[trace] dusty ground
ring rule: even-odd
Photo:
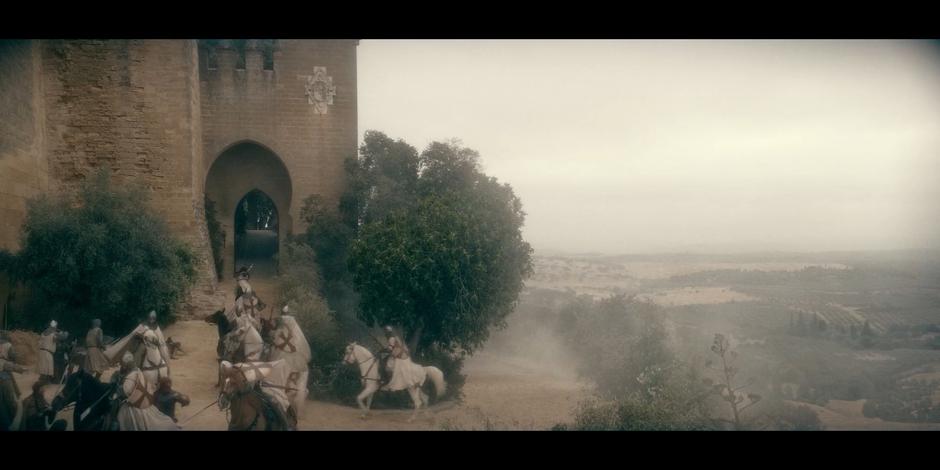
[[[524,365],[482,354],[469,361],[465,369],[468,377],[464,390],[465,398],[461,404],[443,403],[411,423],[407,422],[411,410],[375,410],[367,420],[361,420],[357,409],[333,403],[309,400],[299,422],[299,428],[304,430],[335,429],[393,430],[406,429],[420,430],[450,428],[471,429],[493,427],[504,429],[547,429],[556,423],[569,420],[571,411],[585,392],[583,387],[569,379],[530,371]],[[180,410],[178,418],[183,422],[217,398],[218,391],[214,387],[216,378],[215,327],[200,321],[185,321],[167,328],[166,333],[182,342],[187,354],[172,362],[171,372],[174,378],[174,388],[190,395],[193,404]],[[186,424],[185,428],[191,430],[220,430],[226,428],[226,416],[214,405]]]
[[[485,353],[468,360],[464,370],[468,376],[464,389],[464,400],[460,403],[440,403],[414,421],[407,422],[412,410],[375,410],[366,420],[360,419],[359,409],[328,402],[308,400],[298,425],[300,430],[350,430],[549,429],[556,423],[570,421],[572,410],[587,393],[586,387],[567,377],[551,375],[521,361],[507,360]],[[216,353],[216,327],[202,321],[181,321],[167,328],[165,333],[181,342],[186,353],[171,361],[171,372],[175,389],[190,396],[191,406],[177,409],[177,417],[186,430],[226,430],[228,418],[215,404],[201,413],[197,413],[216,400],[219,391],[215,388],[217,370]],[[15,374],[24,398],[38,377],[32,372]],[[58,416],[71,422],[71,413],[67,410]],[[101,380],[107,380],[111,373],[105,373]]]

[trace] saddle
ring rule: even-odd
[[[392,374],[388,370],[388,361],[391,356],[391,353],[378,353],[379,379],[379,383],[381,387],[383,387],[391,382]]]

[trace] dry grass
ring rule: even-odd
[[[10,333],[10,340],[13,345],[13,351],[17,358],[17,363],[26,366],[32,366],[37,364],[39,347],[38,345],[39,335],[33,332],[22,330],[15,330]]]

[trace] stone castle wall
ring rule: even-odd
[[[185,310],[200,316],[220,307],[223,297],[215,277],[204,216],[203,197],[213,163],[225,150],[238,143],[251,142],[270,150],[286,167],[292,190],[283,218],[297,219],[303,198],[317,193],[334,202],[342,189],[342,159],[355,155],[358,136],[356,105],[356,41],[325,41],[287,40],[275,42],[273,70],[264,70],[262,52],[249,41],[243,68],[238,66],[240,52],[231,47],[231,41],[215,45],[218,61],[209,68],[206,46],[194,40],[46,40],[38,41],[0,41],[0,175],[0,248],[16,250],[27,200],[45,191],[56,191],[72,187],[102,167],[109,167],[117,184],[136,184],[150,190],[153,207],[164,216],[170,228],[200,253],[199,279]],[[336,91],[324,115],[306,97],[307,77],[314,73],[314,67],[325,67]],[[238,184],[252,186],[251,178],[262,174],[247,167],[234,173],[249,180]],[[227,226],[233,213],[229,207],[219,216]]]
[[[356,156],[358,135],[356,89],[356,41],[330,41],[278,40],[274,50],[273,70],[263,70],[262,51],[250,42],[245,52],[245,70],[237,69],[238,53],[230,44],[223,43],[217,48],[218,66],[212,70],[204,62],[201,72],[201,86],[204,156],[204,171],[208,174],[216,159],[235,144],[247,141],[259,144],[275,153],[286,167],[290,175],[292,190],[289,212],[293,219],[298,219],[302,199],[312,194],[319,194],[334,202],[339,196],[343,179],[343,158]],[[314,73],[314,67],[323,67],[336,89],[332,104],[326,105],[326,114],[317,113],[316,106],[309,103],[305,88],[306,78]]]

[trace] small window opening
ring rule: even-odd
[[[241,70],[246,70],[246,44],[244,40],[237,40],[234,45],[237,52],[236,69]]]
[[[263,69],[273,71],[274,69],[274,51],[273,42],[266,42],[262,50],[263,52]]]
[[[207,68],[211,70],[218,69],[218,55],[217,50],[213,45],[209,45],[206,49],[206,54]]]

